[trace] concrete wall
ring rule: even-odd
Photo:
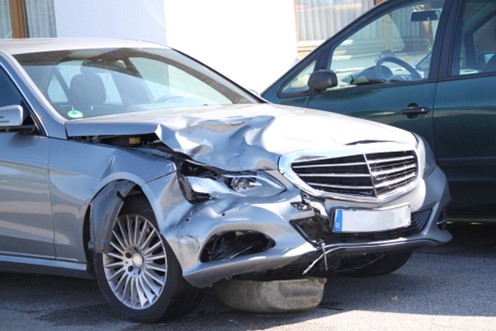
[[[246,87],[255,89],[260,92],[283,73],[295,62],[297,54],[296,39],[296,26],[293,0],[104,0],[55,0],[55,11],[58,37],[113,37],[146,40],[169,45],[191,55]]]

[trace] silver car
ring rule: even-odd
[[[444,228],[444,209],[450,197],[445,176],[436,165],[429,149],[420,137],[393,127],[325,112],[271,105],[193,59],[167,47],[149,43],[113,40],[33,40],[0,41],[0,265],[3,270],[38,272],[81,277],[95,277],[106,298],[118,312],[134,321],[149,322],[180,316],[192,309],[201,299],[202,289],[229,277],[257,280],[305,277],[309,275],[337,272],[358,276],[373,276],[391,272],[403,266],[415,248],[447,242],[452,237]]]

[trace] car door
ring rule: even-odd
[[[432,123],[432,111],[436,88],[437,72],[441,42],[448,9],[452,2],[441,0],[423,0],[421,1],[389,1],[375,8],[330,39],[306,60],[283,80],[287,81],[278,88],[276,83],[262,95],[272,102],[302,106],[305,97],[305,107],[337,112],[381,122],[419,133],[433,144]],[[317,71],[333,71],[337,77],[337,85],[321,91],[312,90],[307,83],[310,77]]]
[[[0,128],[0,252],[3,256],[0,260],[16,261],[14,256],[54,258],[54,234],[50,201],[48,172],[47,168],[48,162],[49,139],[36,133],[22,133]],[[0,66],[0,106],[23,105],[25,111],[28,111],[22,101],[21,95],[3,69]]]
[[[485,209],[493,215],[496,208],[496,197],[494,193],[496,185],[496,22],[496,2],[492,0],[468,0],[460,2],[459,17],[455,28],[451,34],[455,36],[452,46],[452,60],[446,74],[437,86],[434,117],[434,137],[438,162],[448,176],[454,204],[459,208],[472,206],[480,214]]]

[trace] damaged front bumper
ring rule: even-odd
[[[301,276],[318,269],[332,269],[337,266],[329,262],[335,257],[341,258],[403,250],[412,250],[418,247],[441,244],[450,240],[451,236],[444,228],[444,211],[450,197],[445,176],[438,168],[425,180],[420,180],[414,189],[396,199],[383,203],[340,201],[325,199],[314,199],[288,183],[287,190],[275,196],[260,198],[232,198],[213,199],[192,205],[187,200],[154,206],[160,209],[159,227],[173,250],[182,268],[184,278],[194,287],[206,287],[217,281],[238,275],[258,273],[280,269],[289,266]],[[337,208],[355,208],[374,210],[408,205],[411,211],[411,224],[394,230],[356,233],[334,233],[332,229],[333,211]],[[176,180],[171,180],[166,192],[162,192],[156,201],[162,201],[171,196],[170,191],[181,191]]]

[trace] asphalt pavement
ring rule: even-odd
[[[95,281],[51,276],[0,273],[0,330],[230,330],[320,330],[496,330],[496,225],[478,225],[456,224],[448,228],[454,235],[453,241],[445,245],[417,251],[406,265],[395,273],[380,277],[359,279],[337,276],[332,276],[328,279],[323,300],[319,307],[305,312],[277,314],[255,314],[236,311],[219,303],[210,291],[196,310],[181,319],[153,325],[142,325],[122,320],[114,314],[101,294]]]

